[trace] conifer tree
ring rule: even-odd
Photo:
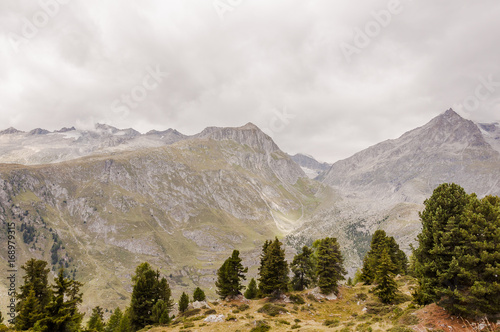
[[[3,322],[3,318],[1,310],[0,312],[0,324],[4,323]]]
[[[442,273],[449,270],[453,257],[453,252],[450,247],[446,248],[443,244],[443,237],[445,233],[457,227],[460,218],[470,199],[462,187],[455,184],[449,184],[445,183],[437,187],[430,198],[424,201],[424,210],[419,214],[422,222],[422,231],[417,237],[419,244],[418,248],[414,251],[415,261],[415,273],[417,276],[419,285],[414,295],[416,301],[420,304],[426,304],[440,300],[441,295],[439,293],[440,284],[447,284],[453,288],[454,281],[449,279],[443,280],[441,278]]]
[[[184,292],[183,292],[180,298],[179,303],[179,310],[181,313],[186,311],[189,305],[189,299],[188,295]]]
[[[250,281],[244,294],[245,298],[250,299],[254,299],[258,297],[258,293],[257,284],[254,278],[253,277]]]
[[[27,330],[33,327],[37,320],[42,319],[46,313],[46,307],[51,299],[51,291],[48,282],[48,275],[50,271],[47,267],[47,262],[42,260],[30,259],[23,265],[20,267],[26,272],[23,278],[24,283],[20,288],[20,292],[17,296],[19,301],[16,307],[18,313],[15,325],[16,329],[21,330]],[[29,295],[31,291],[33,294]],[[24,308],[26,304],[28,307]]]
[[[338,283],[340,280],[344,280],[344,275],[346,272],[343,265],[343,258],[340,251],[340,247],[336,239],[328,237],[317,242],[317,251],[316,255],[317,259],[317,264],[316,269],[318,280],[318,285],[323,294],[338,293]]]
[[[35,324],[35,330],[45,332],[56,332],[79,331],[83,316],[83,314],[78,311],[78,307],[82,302],[82,294],[80,291],[81,283],[64,277],[64,269],[60,269],[58,275],[55,279],[55,285],[52,286],[52,299],[46,307],[46,315]]]
[[[130,309],[129,309],[125,311],[120,322],[119,328],[118,328],[117,332],[134,332],[134,330],[131,323],[130,314]]]
[[[170,318],[169,315],[170,309],[169,307],[164,300],[161,299],[153,306],[152,311],[152,320],[153,324],[166,324],[170,322]]]
[[[102,309],[98,306],[97,306],[93,308],[92,313],[87,324],[87,330],[90,332],[104,332],[104,326],[105,328],[104,319],[104,314]]]
[[[110,316],[109,320],[105,326],[104,331],[107,332],[119,332],[119,328],[121,320],[122,320],[123,314],[119,307],[117,307],[114,311],[112,315]]]
[[[244,273],[248,272],[248,268],[243,267],[241,258],[239,256],[239,250],[234,250],[231,256],[222,265],[217,272],[217,280],[215,284],[217,288],[216,293],[223,299],[229,296],[234,296],[241,295],[241,290],[245,288],[241,283],[241,281],[246,279]]]
[[[313,251],[308,247],[304,246],[301,253],[297,254],[294,258],[290,266],[292,271],[294,275],[291,282],[293,289],[297,291],[301,291],[309,287],[314,282],[315,276],[314,264],[312,258]]]
[[[273,242],[269,244],[266,242],[263,248],[263,253],[261,261],[261,267],[259,279],[259,289],[262,294],[267,296],[271,295],[277,297],[288,290],[288,274],[289,270],[288,265],[285,259],[285,251],[282,247],[282,243],[276,237]]]
[[[394,279],[394,273],[395,265],[392,261],[387,248],[383,248],[379,261],[379,265],[376,272],[376,280],[377,285],[375,289],[375,293],[383,303],[389,303],[393,301],[395,297],[397,289],[397,285]]]
[[[151,314],[154,306],[158,301],[163,300],[167,307],[168,312],[172,307],[171,291],[167,281],[164,277],[160,279],[159,271],[154,271],[149,264],[146,262],[139,265],[136,269],[136,273],[133,277],[132,280],[134,284],[131,300],[131,304],[129,312],[129,318],[134,329],[140,329],[147,325],[154,323]]]
[[[204,291],[199,287],[197,287],[193,293],[193,300],[196,301],[205,301],[206,299],[206,297]]]

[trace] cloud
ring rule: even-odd
[[[12,126],[25,130],[40,127],[51,129],[94,122],[105,122],[118,127],[133,127],[139,130],[174,128],[191,135],[208,126],[236,126],[251,122],[268,129],[281,148],[290,153],[304,152],[330,162],[345,157],[385,139],[394,138],[424,123],[453,105],[461,105],[475,90],[481,79],[492,75],[500,82],[498,31],[499,3],[493,0],[474,2],[463,0],[421,1],[399,0],[400,10],[349,62],[339,48],[342,43],[353,43],[356,29],[363,31],[369,22],[375,22],[374,14],[388,9],[390,1],[331,2],[287,0],[242,0],[220,18],[211,1],[191,0],[120,2],[88,0],[42,0],[38,2],[21,0],[2,2],[0,8],[0,122],[2,127]],[[500,90],[494,91],[473,110],[462,109],[464,116],[481,121],[499,120]],[[140,93],[149,68],[160,68],[169,75],[144,97]],[[36,26],[34,19],[46,11],[52,7],[52,15],[30,38],[24,38],[27,21]],[[132,94],[135,107],[116,109],[114,102]],[[284,109],[294,116],[280,126],[272,124]],[[12,43],[12,35],[24,37],[21,44]]]

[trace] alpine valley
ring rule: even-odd
[[[84,283],[83,311],[87,312],[97,305],[106,308],[125,307],[130,299],[132,273],[138,264],[146,260],[166,275],[176,298],[179,292],[199,286],[205,288],[209,296],[214,294],[215,272],[233,249],[240,249],[244,266],[258,266],[261,243],[276,236],[284,239],[291,257],[297,248],[318,238],[333,236],[339,240],[350,276],[359,268],[374,230],[382,229],[395,238],[407,253],[420,230],[419,211],[436,186],[444,182],[454,182],[479,196],[500,194],[500,127],[498,123],[479,124],[463,118],[452,110],[448,110],[421,127],[406,133],[397,139],[385,141],[331,165],[318,162],[308,155],[291,156],[280,150],[271,138],[251,123],[237,128],[210,127],[193,136],[184,135],[173,129],[142,134],[133,129],[119,129],[98,123],[92,131],[66,128],[53,132],[38,128],[26,133],[12,128],[0,132],[0,240],[6,244],[7,223],[15,223],[17,231],[17,268],[32,257],[47,260],[54,271],[64,266],[68,275]],[[2,278],[0,292],[6,292],[6,279]],[[6,262],[7,251],[1,250],[0,256]],[[255,268],[248,273],[255,276]]]

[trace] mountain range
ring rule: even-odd
[[[173,129],[142,134],[133,129],[120,129],[98,123],[93,130],[79,130],[72,127],[52,132],[39,128],[25,133],[12,128],[0,132],[0,239],[4,244],[7,222],[15,222],[18,230],[18,266],[32,256],[49,261],[53,271],[64,265],[68,273],[84,283],[84,310],[97,305],[109,308],[124,307],[130,296],[130,277],[138,263],[149,261],[165,275],[176,293],[200,286],[212,295],[216,270],[233,249],[239,249],[252,276],[256,273],[261,243],[275,236],[284,237],[289,257],[301,246],[321,237],[331,236],[338,237],[351,276],[359,266],[364,253],[368,250],[371,234],[380,227],[396,238],[406,253],[420,230],[418,213],[434,188],[442,182],[454,182],[479,195],[500,195],[500,127],[498,123],[480,124],[465,119],[450,109],[421,127],[406,133],[399,138],[385,141],[331,165],[319,162],[307,155],[290,156],[281,150],[271,138],[251,123],[235,128],[210,127],[195,135],[184,135]],[[6,285],[1,283],[0,291],[3,295]]]

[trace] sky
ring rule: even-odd
[[[464,117],[479,122],[500,121],[500,2],[496,0],[389,0],[324,1],[316,0],[145,0],[140,1],[78,0],[1,0],[0,5],[0,130],[11,126],[24,131],[39,127],[50,130],[73,126],[84,129],[92,128],[96,122],[123,128],[132,127],[142,132],[174,128],[185,134],[194,134],[209,126],[241,126],[251,121],[272,137],[283,150],[289,153],[307,153],[322,161],[335,162],[383,140],[396,138],[407,131],[423,125],[451,107]]]

